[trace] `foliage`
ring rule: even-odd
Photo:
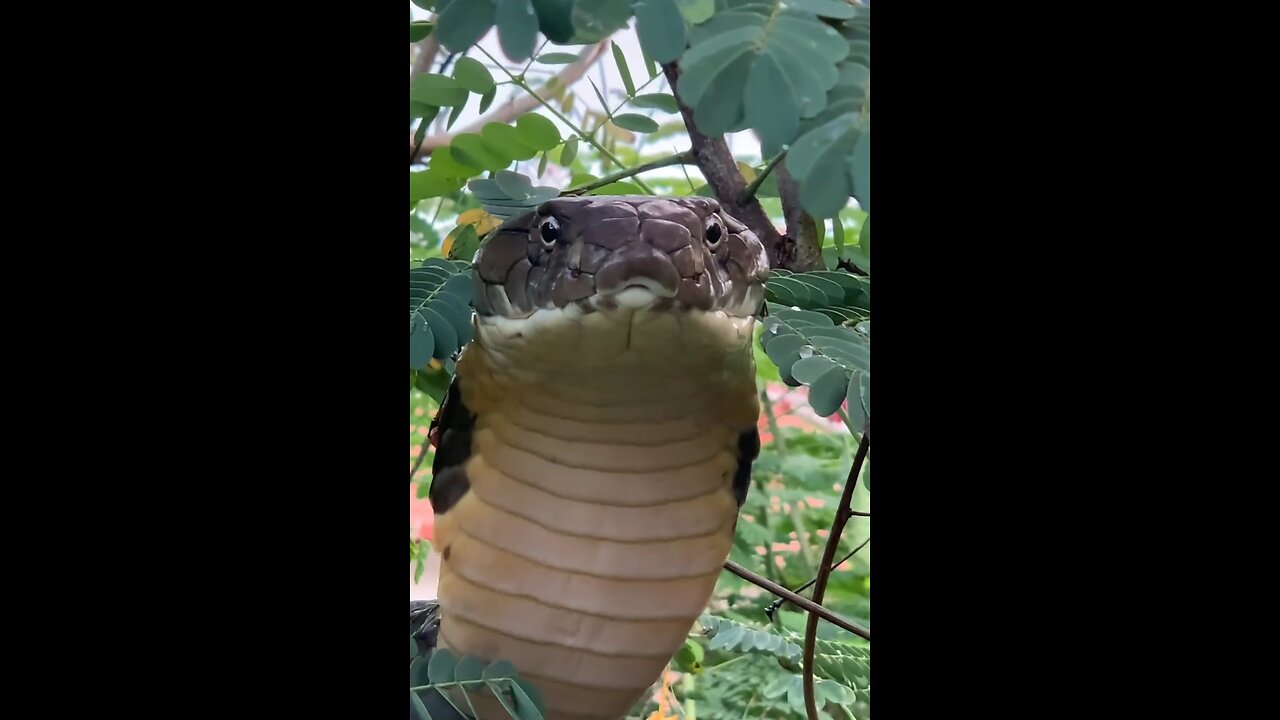
[[[469,182],[468,188],[479,201],[487,212],[502,220],[528,211],[560,194],[559,189],[552,187],[534,187],[527,177],[519,173],[504,170],[496,174],[495,179],[476,179]]]
[[[427,555],[430,549],[430,543],[424,540],[413,541],[411,538],[410,543],[411,552],[410,561],[414,569],[414,583],[420,582],[425,569]],[[424,483],[423,488],[429,487]]]
[[[849,412],[859,415],[854,427],[862,427],[864,416],[869,416],[870,352],[870,320],[862,321],[852,328],[846,324],[835,325],[829,315],[796,308],[785,308],[769,304],[770,315],[765,318],[764,350],[777,366],[783,381],[792,386],[803,384],[809,387],[809,400],[818,415],[828,416],[837,412],[847,400]]]
[[[735,158],[745,182],[761,179],[754,194],[776,225],[784,219],[775,166],[785,167],[797,184],[799,205],[818,225],[824,269],[804,273],[775,268],[768,283],[755,354],[765,408],[761,420],[763,442],[730,559],[791,589],[814,577],[860,432],[869,417],[870,297],[869,8],[846,0],[413,0],[434,13],[428,21],[411,22],[411,43],[435,33],[445,50],[459,54],[448,72],[420,73],[411,82],[410,121],[414,144],[422,144],[432,126],[448,134],[469,103],[485,114],[504,92],[535,99],[535,108],[504,122],[489,122],[449,136],[410,168],[411,427],[420,428],[434,413],[453,372],[454,353],[471,338],[469,260],[494,226],[571,189],[592,194],[715,195],[695,168],[683,169],[683,178],[640,176],[634,168],[668,157],[652,149],[687,140],[679,104],[686,105],[705,135],[752,130],[760,139],[763,158]],[[800,654],[805,615],[787,605],[770,620],[764,611],[774,598],[726,573],[697,631],[671,661],[678,675],[668,692],[684,717],[805,718]],[[869,717],[869,646],[834,627],[820,623],[814,667],[819,716],[824,719]],[[446,655],[434,677],[428,664],[418,668],[414,686],[445,683],[463,690],[506,690],[511,717],[536,717],[536,697],[518,703],[519,682],[491,674],[479,663]],[[831,574],[823,605],[869,628],[870,562],[861,552]],[[598,54],[592,44],[601,42],[624,87],[603,89],[592,80],[568,88],[547,76]],[[857,517],[840,539],[838,558],[869,540],[869,519]],[[642,57],[630,57],[610,36],[635,31]],[[854,495],[854,508],[869,509],[869,461]],[[475,43],[495,27],[504,62]],[[658,64],[675,63],[681,77],[673,94]],[[420,574],[427,545],[411,541],[411,561]],[[416,492],[424,498],[431,474],[429,450]],[[822,418],[838,415],[850,432],[822,429]],[[631,716],[657,717],[657,702],[643,701]]]
[[[701,693],[689,693],[696,702],[701,694],[704,703],[721,705],[726,713],[733,712],[734,700],[749,702],[750,697],[780,701],[771,705],[773,711],[785,717],[805,718],[800,662],[803,639],[798,633],[767,627],[755,627],[705,614],[700,620],[703,636],[709,639],[707,651],[720,651],[727,659],[722,663],[705,668],[702,672],[710,674],[725,664],[746,661],[760,680],[750,686],[719,688],[708,682]],[[863,720],[869,716],[869,648],[848,642],[819,639],[815,659],[815,687],[821,718],[850,717]],[[702,710],[710,717],[722,716]],[[772,662],[759,662],[760,657]]]
[[[786,166],[797,181],[801,205],[816,218],[830,218],[855,195],[863,209],[870,211],[869,173],[870,9],[842,0],[584,0],[576,2],[549,0],[440,0],[435,30],[447,50],[468,51],[496,22],[503,51],[511,61],[533,60],[537,31],[556,44],[583,44],[607,37],[633,19],[651,80],[657,75],[653,62],[677,62],[681,75],[679,94],[704,132],[713,135],[750,129],[758,133],[767,157],[790,145]],[[527,153],[553,149],[530,142],[529,136],[487,128],[455,138],[448,150],[433,152],[428,171],[412,185],[411,200],[444,195],[481,171],[504,169]],[[494,84],[481,63],[458,63],[452,78],[429,73],[418,76],[411,90],[411,118],[434,118],[442,107],[462,107],[470,93],[481,95],[482,110],[493,101]],[[614,128],[649,134],[661,127],[645,114],[606,112]],[[615,43],[611,48],[630,101],[638,97],[629,63]],[[568,52],[538,53],[536,61],[555,64],[575,57]],[[522,75],[512,75],[511,82],[523,87]],[[423,32],[421,24],[411,26],[411,35]]]
[[[481,693],[496,698],[510,717],[516,720],[542,720],[536,688],[519,678],[512,663],[502,660],[487,665],[477,658],[468,656],[459,657],[448,649],[436,648],[426,658],[411,636],[410,684],[411,704],[420,720],[432,720],[422,697],[433,690],[460,714],[467,708],[475,716],[473,704]],[[461,707],[458,703],[457,696],[461,696]]]
[[[472,338],[471,305],[473,285],[467,264],[432,258],[410,269],[410,302],[411,330],[409,348],[411,370],[425,370],[432,359],[440,361],[449,360],[456,351]]]
[[[824,270],[798,273],[779,268],[773,270],[766,286],[766,296],[769,301],[780,306],[816,310],[829,317],[835,322],[844,324],[855,323],[868,317],[870,308],[870,280],[849,273]]]

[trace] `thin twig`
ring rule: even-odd
[[[455,131],[434,134],[426,137],[422,144],[421,153],[429,153],[435,148],[449,145],[458,134],[479,132],[486,125],[493,122],[505,124],[537,106],[539,101],[528,93],[524,93],[491,109],[489,114]],[[562,87],[569,87],[583,76],[591,66],[604,56],[608,43],[607,39],[585,49],[577,62],[567,65],[557,74],[547,81],[554,79]],[[411,163],[421,160],[421,154],[412,156]],[[413,146],[412,132],[409,145]]]
[[[771,398],[768,395],[768,388],[767,383],[762,390],[760,396],[762,405],[772,437],[780,459],[785,460],[787,453],[787,449],[786,444],[777,421]]]
[[[853,423],[852,420],[845,409],[842,407],[838,409],[838,414],[841,419],[855,440],[860,440],[860,433]]]
[[[529,71],[537,57],[545,47],[549,40],[550,39],[544,37],[543,41],[529,58],[520,74],[522,76],[526,75]]]
[[[757,191],[760,186],[773,170],[777,163],[785,157],[788,150],[784,149],[774,156],[766,165],[761,172],[747,187],[739,197],[739,203],[745,203],[754,198]]]
[[[830,569],[833,571],[849,559],[869,543],[870,537],[868,536],[865,540],[847,554]],[[805,589],[810,585],[806,584]],[[816,577],[814,581],[816,583]]]
[[[430,124],[425,117],[421,119],[418,130],[413,137],[414,143],[411,149],[410,157],[412,165],[412,159],[420,154],[422,145],[426,138],[426,132]]]
[[[869,422],[864,430],[837,509],[814,586],[812,603],[822,603],[830,575],[832,562],[842,533],[850,517],[852,496],[862,467],[869,451]],[[802,676],[805,702],[808,720],[819,720],[815,699],[813,666],[816,644],[818,616],[810,613],[806,624]]]
[[[589,131],[589,134],[594,134],[604,126],[621,109],[629,102],[634,99],[635,95],[626,97],[611,112],[606,106],[603,108],[606,114],[596,126]],[[637,95],[651,83],[656,80],[662,77],[662,75],[656,75],[646,81],[640,86],[635,89]]]
[[[625,164],[595,140],[584,132],[583,129],[549,103],[522,79],[518,78],[482,47],[478,45],[476,47],[492,61],[506,74],[510,77],[511,81],[531,96],[547,110],[559,119],[584,140],[594,147],[619,168],[626,168]],[[656,194],[637,177],[636,185],[650,195]]]
[[[414,477],[421,467],[424,461],[431,443],[429,435],[422,443],[419,454],[411,471],[410,482],[413,482]]]
[[[770,537],[769,541],[764,544],[765,554],[765,571],[771,581],[777,580],[786,583],[785,573],[778,566],[777,557],[774,552],[772,539],[775,535],[772,513],[766,511],[761,518]],[[758,477],[753,477],[752,482],[759,494],[764,497],[768,497],[768,490],[763,480]]]
[[[723,668],[741,660],[747,659],[751,656],[747,654],[743,654],[716,665],[708,666],[703,666],[703,673],[704,675],[713,671]]]
[[[787,454],[785,440],[782,435],[776,418],[776,414],[771,399],[768,394],[768,384],[762,384],[760,391],[761,404],[773,439],[773,445],[780,460],[785,461]],[[777,567],[776,559],[771,540],[765,543],[766,558],[766,571],[771,576],[776,575],[778,580],[785,582],[785,575],[781,569]],[[773,514],[766,511],[763,515],[763,520],[771,538],[775,536],[773,518]],[[763,480],[753,473],[753,482],[763,498],[768,498],[769,494]]]
[[[869,537],[861,543],[833,565],[829,568],[834,571],[869,543]],[[764,609],[766,614],[772,621],[773,615],[786,601],[780,597]],[[816,582],[817,578],[816,576],[801,586],[795,589],[797,593],[802,592],[812,586]],[[854,511],[849,514],[854,515],[869,516],[869,513],[862,513]]]
[[[685,151],[611,174],[584,185],[563,191],[561,195],[579,195],[615,182],[626,179],[647,171],[679,164],[689,164],[694,162],[691,151]]]
[[[797,594],[765,578],[730,560],[724,563],[724,568],[741,578],[759,587],[787,600],[808,611],[812,617],[820,617],[836,626],[870,641],[870,631],[846,619],[815,602]]]
[[[813,575],[817,571],[810,542],[810,535],[804,521],[800,503],[791,504],[789,515],[795,530],[799,547],[799,557],[803,564],[806,575]],[[767,385],[760,395],[763,407],[779,458],[785,462],[787,454],[785,441],[777,422],[771,399],[768,397]]]
[[[437,70],[437,74],[443,74],[454,59],[460,55],[459,53],[450,53],[444,59]]]
[[[682,171],[689,185],[691,194],[697,189],[692,180],[685,166],[681,166]]]
[[[815,573],[816,567],[813,557],[813,550],[810,544],[810,536],[807,526],[804,521],[801,508],[801,503],[791,503],[789,515],[794,528],[799,546],[799,556],[804,566],[805,574]]]
[[[431,219],[430,224],[433,230],[443,205],[446,198],[442,196],[436,206],[435,210]]]

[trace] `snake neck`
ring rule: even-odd
[[[437,541],[444,549],[439,592],[443,614],[440,645],[488,660],[507,659],[540,690],[550,719],[615,720],[652,685],[706,606],[732,541],[738,506],[731,486],[739,464],[739,436],[759,417],[750,344],[754,321],[709,313],[662,314],[638,312],[535,319],[539,324],[477,325],[477,337],[457,364],[466,405],[475,416],[471,458],[464,463],[469,490],[437,523]]]

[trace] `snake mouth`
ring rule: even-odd
[[[639,310],[666,304],[664,300],[670,301],[677,297],[678,287],[650,277],[641,276],[627,279],[619,285],[600,289],[595,297],[606,301],[596,300],[594,304],[598,307],[602,305],[615,306],[622,309]]]
[[[639,310],[658,307],[663,301],[675,298],[675,292],[656,283],[650,282],[636,282],[630,283],[620,290],[607,294],[601,293],[598,297],[610,299],[618,308],[632,310]],[[597,307],[602,303],[597,302]]]
[[[598,294],[604,296],[619,295],[631,290],[645,290],[658,297],[671,298],[676,297],[677,291],[676,287],[648,277],[637,277],[625,281],[622,285],[612,288],[606,288],[599,290]]]

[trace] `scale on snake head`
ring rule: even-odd
[[[430,498],[437,517],[436,542],[442,556],[437,608],[433,609],[431,642],[460,656],[509,661],[540,696],[547,720],[617,720],[651,688],[706,606],[727,555],[759,445],[752,336],[770,266],[761,241],[741,223],[721,210],[716,199],[594,196],[555,199],[501,225],[477,253],[474,264],[475,337],[458,358],[457,371],[431,430],[436,449]],[[495,720],[510,716],[492,694],[449,698],[466,715]]]

